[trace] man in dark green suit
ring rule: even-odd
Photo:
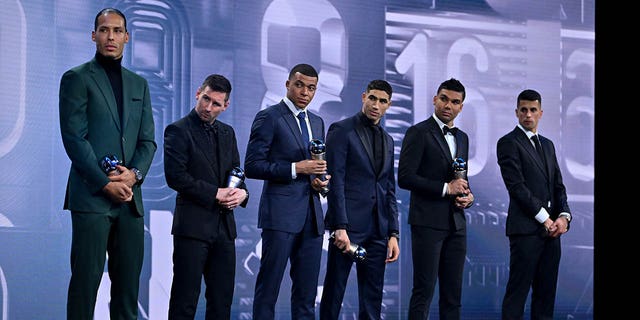
[[[140,185],[151,164],[157,146],[154,140],[154,125],[148,84],[146,80],[121,66],[123,50],[129,39],[124,14],[117,9],[105,8],[96,15],[92,39],[96,44],[95,58],[64,73],[60,81],[59,104],[60,127],[64,146],[71,163],[64,208],[72,212],[71,276],[68,292],[67,319],[93,319],[97,293],[108,252],[108,270],[111,281],[110,319],[136,319],[139,283],[144,251],[144,212]],[[122,162],[116,165],[115,161],[103,161],[106,155],[111,160],[117,159]]]

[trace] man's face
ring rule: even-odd
[[[386,91],[374,89],[369,91],[362,94],[362,111],[364,115],[374,123],[378,124],[380,120],[384,115],[390,106],[391,104],[390,98]]]
[[[204,90],[198,89],[196,95],[197,103],[195,109],[198,115],[202,121],[210,124],[213,123],[219,114],[226,110],[229,104],[229,100],[225,101],[226,93],[213,91],[207,86]]]
[[[110,13],[99,16],[98,20],[98,25],[96,30],[92,31],[92,39],[96,44],[96,50],[102,55],[114,59],[118,59],[122,57],[125,43],[127,43],[129,39],[129,34],[125,29],[124,20],[121,16],[115,13]]]
[[[306,109],[307,105],[311,102],[315,94],[317,87],[318,77],[313,77],[307,76],[297,72],[292,78],[286,81],[287,94],[287,98],[293,102],[298,108],[302,109]]]
[[[463,107],[463,100],[462,93],[460,92],[445,89],[441,89],[438,93],[433,99],[434,108],[436,116],[444,123],[450,126],[453,124],[453,121],[461,111]]]
[[[537,126],[540,119],[542,117],[543,111],[541,108],[540,102],[537,100],[535,101],[521,100],[518,102],[518,106],[515,112],[517,117],[520,125],[528,131],[537,132]]]

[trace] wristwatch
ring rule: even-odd
[[[564,217],[568,220],[566,221],[569,222],[571,221],[571,214],[564,212],[562,213],[561,214],[560,212],[559,217]]]
[[[398,241],[399,243],[400,237],[398,232],[393,232],[391,233],[390,233],[389,237],[395,237]]]
[[[143,178],[142,173],[136,168],[131,168],[130,171],[132,171],[134,173],[136,181],[136,184],[140,184],[142,182]]]

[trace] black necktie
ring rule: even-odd
[[[535,147],[535,148],[545,169],[546,172],[547,170],[546,159],[544,156],[543,150],[539,139],[538,134],[534,135],[530,138],[534,141]]]
[[[453,135],[455,136],[458,130],[458,128],[454,127],[452,128],[448,128],[450,127],[446,126],[447,125],[443,126],[443,134],[446,135],[448,131],[449,132]]]
[[[297,117],[299,122],[302,135],[303,141],[305,144],[309,143],[310,139],[309,133],[308,130],[305,119],[306,117],[306,112],[303,111],[298,113]]]
[[[537,135],[534,135],[530,138],[533,140],[535,147],[536,151],[537,151],[540,158],[543,162],[545,160],[541,144],[539,139]]]
[[[376,174],[379,174],[382,168],[383,164],[383,158],[384,156],[382,139],[383,139],[382,135],[382,131],[380,127],[376,125],[371,125],[370,128],[371,128],[373,147],[374,162]]]

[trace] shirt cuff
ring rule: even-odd
[[[442,197],[445,197],[446,195],[448,184],[449,183],[445,182],[443,188],[442,193]]]
[[[536,215],[535,218],[539,223],[543,223],[549,218],[549,214],[548,213],[544,207],[542,207]]]
[[[291,173],[292,179],[296,180],[295,179],[297,178],[295,162],[292,162],[291,165]]]

